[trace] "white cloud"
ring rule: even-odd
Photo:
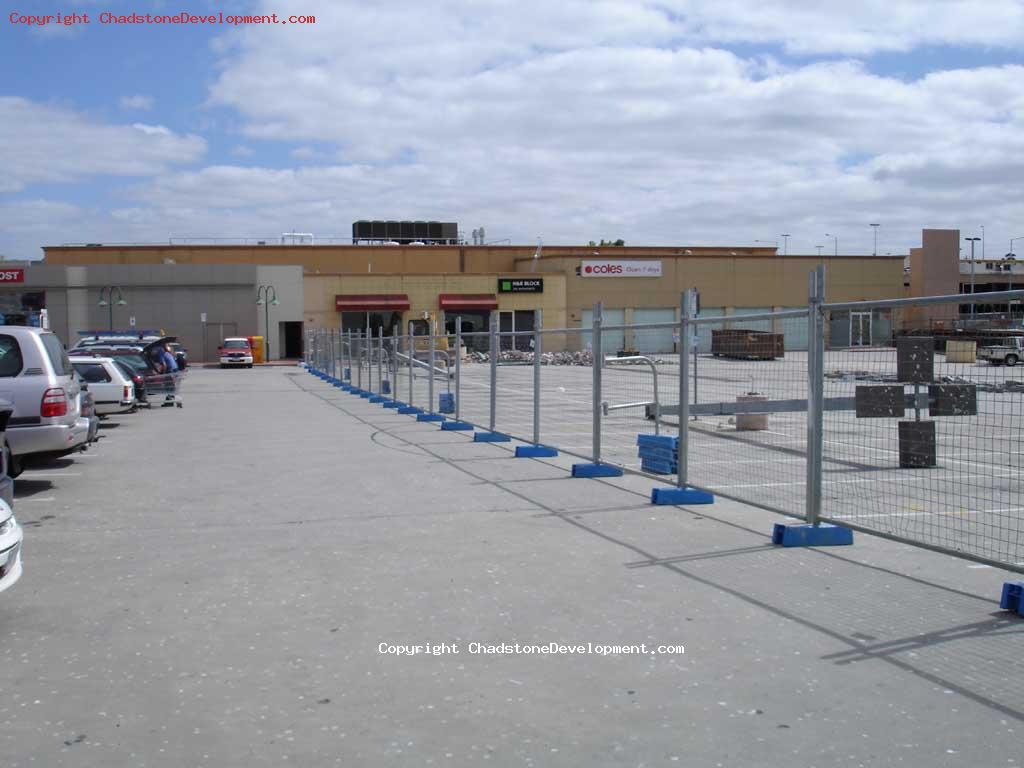
[[[126,96],[122,97],[119,102],[122,109],[129,110],[151,110],[154,105],[154,98],[148,95],[136,94],[137,95]]]
[[[200,158],[206,150],[205,140],[195,136],[180,136],[163,127],[138,124],[131,126],[102,123],[64,107],[39,103],[16,97],[0,97],[0,163],[0,192],[16,192],[29,184],[41,182],[69,182],[99,175],[126,176],[146,176],[161,172],[174,164],[191,162]]]
[[[231,112],[231,131],[261,142],[236,144],[229,155],[247,159],[281,141],[297,168],[243,167],[216,160],[208,167],[178,173],[171,164],[199,158],[203,140],[177,135],[161,125],[101,126],[58,108],[31,105],[42,119],[20,123],[60,122],[73,135],[112,132],[105,143],[120,149],[94,161],[74,137],[66,154],[57,138],[48,141],[57,162],[14,164],[15,185],[107,173],[118,157],[144,167],[121,209],[94,217],[89,237],[102,240],[164,239],[172,235],[269,235],[292,229],[345,236],[355,218],[457,218],[467,230],[483,224],[493,236],[560,243],[624,236],[629,243],[742,243],[791,231],[790,252],[812,252],[828,232],[839,232],[842,252],[869,252],[872,221],[882,221],[879,249],[901,251],[919,242],[921,227],[985,227],[992,241],[1019,224],[1024,148],[1024,66],[995,66],[941,71],[916,79],[883,76],[855,57],[878,51],[912,51],[919,46],[968,46],[1010,52],[1024,43],[1024,12],[1018,0],[869,0],[845,4],[782,0],[753,4],[736,0],[567,0],[561,3],[512,0],[365,3],[307,0],[301,12],[317,15],[316,26],[239,29],[221,36],[209,104]],[[726,49],[734,43],[754,44],[758,53],[740,55]],[[26,130],[21,143],[36,146]]]
[[[1012,201],[1024,192],[1019,158],[1024,156],[1024,66],[999,66],[938,72],[916,80],[880,75],[855,59],[811,58],[804,63],[736,54],[707,43],[725,40],[777,44],[795,52],[901,50],[924,44],[1011,45],[1021,41],[1020,5],[996,0],[989,4],[909,0],[838,4],[671,1],[667,3],[601,2],[538,3],[526,0],[512,13],[507,3],[374,6],[313,2],[318,25],[288,32],[247,29],[225,38],[221,75],[211,90],[211,102],[239,112],[246,135],[301,144],[294,158],[308,162],[305,143],[337,147],[340,158],[363,170],[354,189],[349,166],[297,170],[292,176],[259,169],[212,172],[206,181],[230,190],[222,200],[254,194],[255,179],[235,187],[239,176],[271,174],[275,205],[328,199],[350,219],[372,216],[456,216],[528,242],[538,232],[574,242],[594,236],[625,236],[632,242],[733,242],[773,236],[771,231],[803,230],[789,244],[810,253],[826,231],[846,230],[845,249],[864,251],[871,243],[870,221],[883,220],[885,237],[905,248],[918,241],[921,226],[1013,227]],[[149,190],[154,201],[178,197],[171,178]],[[388,29],[388,45],[381,45],[373,29]]]

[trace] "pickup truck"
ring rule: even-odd
[[[987,360],[993,365],[1000,365],[1015,366],[1024,356],[1024,337],[1017,336],[1007,338],[997,345],[978,348],[977,358]]]

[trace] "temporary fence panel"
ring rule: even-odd
[[[395,397],[430,411],[441,411],[441,394],[454,394],[455,416],[478,427],[643,473],[669,484],[674,480],[809,522],[825,521],[1024,572],[1024,504],[1021,493],[1024,446],[1024,363],[1013,347],[993,352],[988,341],[978,343],[977,359],[959,363],[942,355],[944,337],[931,329],[950,324],[971,301],[1024,300],[1024,291],[984,295],[823,304],[824,271],[820,268],[810,277],[809,308],[713,316],[708,308],[679,333],[679,323],[622,323],[623,310],[597,311],[601,336],[594,337],[595,310],[586,310],[582,328],[534,330],[500,332],[498,314],[489,331],[455,337],[405,334],[396,341],[364,338],[365,332],[309,334],[309,358],[315,367],[351,368],[353,383],[379,392],[387,379]],[[680,436],[679,448],[658,448],[664,455],[639,457],[637,437],[656,433]],[[677,353],[634,354],[625,347],[658,348],[668,334],[679,340]]]
[[[697,354],[705,354],[711,352],[711,346],[712,338],[710,325],[696,325],[695,343]],[[713,308],[711,307],[705,308],[703,306],[697,314],[697,318],[706,317],[721,317],[724,313],[724,308],[718,307]]]
[[[1021,497],[1024,448],[1024,366],[995,365],[984,358],[969,362],[952,362],[939,352],[945,339],[931,331],[937,320],[946,323],[959,316],[961,306],[970,298],[960,296],[937,302],[914,301],[826,305],[828,326],[854,327],[854,336],[844,348],[832,343],[824,353],[823,390],[823,518],[919,545],[1017,569],[1024,569],[1024,501]],[[891,328],[892,340],[885,339],[886,330],[876,330],[879,319]]]
[[[621,350],[625,350],[625,336],[624,331],[619,330],[612,332],[606,332],[602,338],[603,347],[606,354],[616,354]],[[593,323],[593,309],[582,310],[581,317],[582,343],[584,348],[592,344],[591,331]],[[625,322],[625,310],[603,308],[603,324],[607,326],[622,326]]]
[[[641,354],[670,354],[676,350],[676,344],[674,330],[671,326],[632,332],[632,342],[627,339],[626,343],[629,348]],[[672,324],[676,319],[676,308],[668,308],[664,309],[633,309],[633,323],[638,325],[651,324]]]
[[[774,327],[767,329],[783,333],[785,351],[789,352],[794,351],[806,351],[808,347],[808,329],[806,323],[791,323],[779,324],[777,321],[773,323]],[[782,310],[785,311],[803,308],[794,308],[793,307]]]
[[[738,325],[735,317],[700,315],[695,326],[712,338],[711,353],[699,353],[690,361],[685,393],[690,404],[688,482],[722,495],[794,516],[803,516],[806,503],[805,491],[807,434],[808,360],[806,351],[788,351],[783,339],[806,331],[808,320],[807,309],[786,313],[769,313],[768,318],[752,318]],[[673,397],[665,418],[677,424],[678,397]],[[757,327],[777,328],[777,332],[757,331]]]

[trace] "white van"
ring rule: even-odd
[[[27,462],[57,457],[80,449],[87,442],[89,421],[81,416],[78,396],[80,389],[68,357],[58,337],[51,332],[37,328],[17,326],[0,326],[0,398],[13,404],[14,409],[6,430],[8,474],[13,478],[20,474]]]

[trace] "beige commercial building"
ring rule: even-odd
[[[538,259],[533,246],[361,245],[197,245],[89,246],[44,247],[46,263],[66,265],[293,265],[303,268],[303,319],[306,327],[384,327],[416,325],[422,332],[431,321],[451,332],[456,317],[461,317],[466,330],[485,330],[491,312],[497,312],[501,330],[532,330],[535,310],[541,310],[543,328],[587,328],[593,321],[592,305],[602,302],[606,324],[663,323],[677,320],[680,293],[690,287],[699,289],[703,314],[744,315],[771,309],[807,306],[807,276],[820,262],[826,265],[828,299],[842,301],[899,297],[903,292],[903,257],[779,255],[774,247],[546,247]],[[671,330],[644,334],[642,339],[623,334],[608,341],[613,346],[652,352],[671,352],[675,345]],[[787,342],[791,349],[805,343],[805,329],[790,325]],[[868,335],[879,336],[890,331],[882,322]],[[830,330],[837,341],[849,333],[838,326]],[[577,333],[565,339],[570,348],[582,339]]]

